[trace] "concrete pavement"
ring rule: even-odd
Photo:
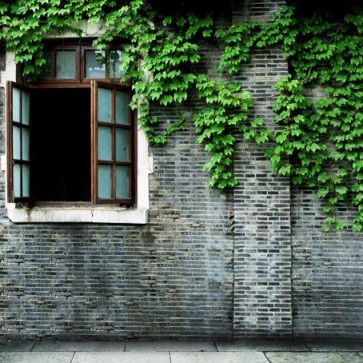
[[[120,341],[73,341],[46,340],[37,342],[25,341],[10,341],[0,343],[0,363],[363,363],[363,343],[353,342],[323,341],[277,341],[255,340],[221,341],[138,341],[134,340]]]

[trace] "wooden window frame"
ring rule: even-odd
[[[109,67],[110,63],[107,57],[107,52],[109,52],[121,50],[120,47],[113,46],[109,47],[106,51],[105,76],[104,78],[87,78],[86,75],[86,55],[87,51],[97,51],[97,48],[94,47],[89,45],[84,45],[80,46],[80,78],[82,83],[89,83],[93,80],[99,81],[101,82],[105,82],[105,80],[112,82],[119,83],[119,78],[108,78],[107,76],[110,72]]]
[[[47,42],[45,46],[45,51],[51,53],[51,72],[53,77],[47,78],[39,78],[36,83],[37,85],[44,84],[53,84],[57,85],[64,84],[70,85],[75,84],[89,84],[93,80],[121,83],[119,78],[107,78],[110,62],[106,60],[105,67],[105,77],[99,78],[86,78],[86,51],[97,51],[97,49],[88,43],[82,43],[66,42],[63,44],[54,41],[52,42]],[[75,51],[75,78],[67,79],[56,78],[56,51],[68,51],[72,50]],[[112,44],[105,50],[106,54],[109,52],[121,50],[121,44]]]
[[[91,173],[90,177],[91,193],[91,198],[90,202],[81,202],[81,204],[90,204],[94,205],[109,204],[115,204],[129,207],[135,204],[137,199],[136,193],[137,189],[137,121],[135,112],[128,110],[129,124],[127,125],[114,123],[112,127],[112,199],[101,199],[97,197],[97,129],[97,90],[100,85],[105,88],[112,89],[113,100],[112,103],[112,118],[114,121],[115,115],[115,101],[114,99],[116,90],[120,90],[128,93],[130,102],[131,98],[131,88],[129,84],[120,84],[118,79],[90,79],[84,78],[85,74],[85,52],[88,50],[95,50],[95,48],[85,44],[79,45],[66,44],[68,45],[54,45],[46,50],[51,51],[52,57],[52,74],[56,76],[55,69],[56,64],[55,57],[56,51],[63,50],[76,50],[76,79],[59,79],[55,78],[41,79],[37,82],[27,84],[24,80],[22,85],[16,85],[21,89],[27,90],[31,92],[32,89],[50,89],[85,88],[90,89],[91,98],[90,101],[90,110],[91,116],[90,120],[91,136]],[[14,198],[13,160],[12,105],[12,96],[7,98],[8,117],[7,124],[8,178],[8,202],[28,202],[33,201],[29,205],[35,204],[31,197],[27,198]],[[127,165],[130,169],[129,179],[130,185],[130,198],[124,199],[116,199],[115,171],[117,165]],[[118,128],[129,130],[130,138],[129,136],[130,157],[130,161],[116,161],[115,135]],[[15,82],[8,82],[7,91],[10,96],[12,93],[12,88]],[[76,202],[69,201],[64,203],[71,205]],[[109,50],[117,50],[120,48],[112,47]],[[31,159],[28,164],[31,165]]]
[[[22,130],[23,128],[28,130],[31,135],[31,124],[30,119],[28,125],[21,123],[22,120],[16,121],[13,120],[13,89],[16,88],[22,91],[19,105],[20,109],[19,110],[20,117],[22,118],[22,96],[24,91],[29,92],[30,88],[15,82],[7,82],[7,92],[8,96],[7,101],[7,120],[6,124],[7,140],[7,171],[8,169],[7,178],[8,178],[7,183],[8,186],[7,191],[8,200],[13,201],[26,202],[30,202],[31,196],[27,197],[21,196],[15,198],[14,193],[14,164],[24,165],[28,165],[30,174],[31,153],[29,156],[29,160],[17,159],[15,160],[13,153],[13,127],[16,126]],[[21,193],[23,195],[23,173],[21,173],[20,185]],[[22,132],[21,130],[20,145],[20,153],[22,156],[22,149],[23,143],[22,136]],[[29,185],[29,190],[31,190],[31,186],[30,182],[31,178],[30,176]],[[29,135],[29,144],[31,139]],[[30,103],[30,109],[31,107],[31,101]]]
[[[81,68],[80,59],[80,48],[74,45],[55,45],[50,48],[46,47],[45,51],[51,53],[51,72],[53,77],[47,78],[42,78],[38,80],[39,83],[43,83],[47,84],[54,83],[59,83],[76,84],[81,82],[80,73],[81,73],[80,66]],[[64,79],[60,78],[56,78],[56,55],[57,51],[75,51],[75,78]]]
[[[129,109],[128,114],[129,124],[116,124],[115,119],[116,104],[115,99],[117,90],[128,92],[130,103],[131,99],[130,87],[123,85],[117,85],[113,83],[106,83],[93,80],[91,82],[91,166],[92,182],[91,186],[92,202],[95,204],[103,204],[118,203],[124,205],[130,205],[135,203],[135,197],[137,188],[136,165],[137,156],[135,119],[133,112]],[[111,128],[112,142],[111,149],[112,157],[112,161],[97,160],[98,150],[98,126],[103,126]],[[112,166],[111,199],[101,199],[97,197],[98,185],[98,164]],[[97,107],[97,95],[99,87],[112,90],[111,107],[111,122],[102,122],[97,119],[98,110]],[[128,166],[130,171],[129,177],[130,187],[130,198],[124,199],[120,199],[116,198],[116,166]],[[123,129],[129,131],[130,161],[116,161],[116,129]]]

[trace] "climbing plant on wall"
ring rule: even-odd
[[[328,13],[299,16],[294,6],[285,7],[272,23],[242,22],[217,29],[213,14],[179,8],[172,12],[163,11],[144,0],[118,1],[96,0],[19,0],[11,2],[0,2],[1,39],[5,40],[7,48],[15,50],[15,61],[23,66],[23,76],[35,80],[45,65],[42,40],[47,35],[71,30],[78,34],[77,22],[84,20],[101,25],[103,31],[93,44],[103,50],[116,37],[124,40],[122,67],[125,75],[123,81],[132,83],[133,95],[131,107],[138,109],[140,126],[145,132],[151,144],[165,144],[171,134],[185,127],[181,110],[191,97],[196,98],[199,106],[192,115],[198,143],[202,143],[211,157],[205,168],[211,175],[210,186],[223,189],[235,186],[237,182],[232,170],[237,135],[260,144],[267,142],[271,146],[266,152],[274,170],[284,176],[289,176],[295,184],[316,188],[318,196],[324,200],[324,210],[327,214],[324,229],[334,226],[339,229],[345,225],[336,218],[336,211],[341,202],[352,202],[357,211],[353,224],[354,231],[363,230],[363,145],[362,136],[363,106],[363,13],[361,8],[354,9],[339,18]],[[290,63],[290,74],[276,84],[278,94],[274,108],[275,116],[273,128],[263,120],[249,117],[254,103],[250,93],[243,88],[243,84],[234,81],[233,77],[249,59],[254,48],[280,46]],[[214,75],[208,74],[204,66],[202,46],[217,43],[222,45],[220,62]],[[152,115],[152,106],[173,109],[179,116],[173,124],[163,127],[158,118]],[[320,97],[314,97],[316,87],[320,87]]]

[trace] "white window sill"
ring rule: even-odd
[[[96,206],[68,205],[70,206],[61,205],[37,206],[33,208],[16,208],[14,203],[7,204],[8,218],[15,223],[98,223],[121,224],[147,224],[147,209],[129,209],[113,206]]]

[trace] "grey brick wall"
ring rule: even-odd
[[[234,192],[235,247],[234,322],[234,337],[257,335],[273,335],[292,336],[291,280],[290,215],[290,189],[288,180],[277,176],[270,171],[270,166],[264,156],[264,149],[247,142],[239,144],[235,165],[235,173],[240,183]],[[274,85],[277,80],[287,74],[287,65],[279,49],[262,49],[254,52],[250,64],[245,67],[238,78],[252,94],[254,99],[254,111],[251,117],[260,117],[266,120],[271,120],[273,116],[271,109],[273,103]],[[248,20],[271,21],[275,13],[282,1],[248,1],[235,3],[234,20]]]
[[[294,309],[293,313],[294,331],[295,336],[323,336],[328,337],[341,336],[347,338],[361,338],[363,334],[363,237],[362,233],[355,233],[347,231],[323,233],[321,227],[324,216],[321,212],[321,207],[316,198],[314,191],[294,188],[292,194],[292,240],[293,262],[293,301]],[[341,219],[349,220],[353,212],[346,207],[340,206]]]
[[[195,145],[191,126],[171,139],[167,147],[151,149],[155,170],[150,176],[150,204],[149,223],[145,226],[70,224],[13,224],[6,218],[4,171],[0,172],[0,338],[81,337],[116,338],[226,338],[250,336],[300,336],[315,335],[362,336],[362,238],[359,234],[345,233],[322,234],[319,204],[311,191],[290,189],[289,181],[272,173],[260,147],[241,141],[237,147],[235,171],[240,183],[233,192],[221,192],[207,188],[208,175],[200,170],[208,157],[201,146]],[[273,86],[277,79],[286,74],[287,65],[278,48],[254,51],[251,62],[235,78],[254,94],[255,104],[253,115],[272,120]],[[270,21],[284,0],[235,0],[231,20],[250,19]],[[1,89],[0,120],[0,153],[5,151],[4,93]],[[205,45],[206,64],[213,65],[219,57],[217,45]],[[195,105],[192,101],[186,112],[188,122]],[[159,117],[172,121],[172,113],[166,112]]]
[[[228,222],[229,200],[225,195],[207,188],[208,176],[201,171],[201,164],[207,160],[202,148],[194,145],[194,135],[185,132],[172,142],[167,148],[153,149],[155,171],[151,176],[150,222],[144,226],[66,225],[14,225],[5,220],[0,230],[1,261],[0,268],[1,288],[0,301],[0,332],[3,336],[16,337],[73,336],[162,338],[219,337],[232,336],[232,325],[233,243],[229,233]]]

